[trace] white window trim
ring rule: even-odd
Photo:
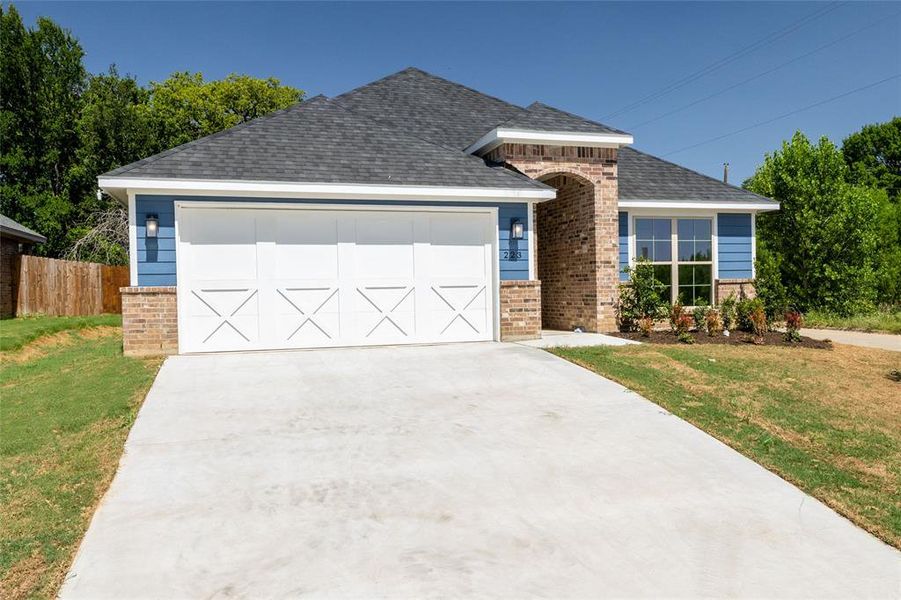
[[[664,214],[657,212],[629,211],[628,227],[629,251],[629,266],[634,267],[637,263],[637,242],[635,220],[640,219],[663,219],[676,220],[682,218],[711,219],[711,245],[712,259],[709,263],[705,261],[696,264],[711,264],[712,281],[711,286],[711,305],[716,297],[716,286],[719,279],[718,248],[718,221],[716,212],[682,211],[671,211]],[[672,264],[672,282],[673,294],[678,298],[678,252],[677,227],[674,222],[671,232],[671,243],[672,261],[666,264]],[[753,245],[752,247],[752,265],[755,255]],[[670,297],[670,304],[674,299]]]
[[[127,196],[128,216],[129,261],[130,275],[130,286],[138,286],[138,259],[137,236],[136,207],[136,195],[130,191]]]

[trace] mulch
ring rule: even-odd
[[[763,346],[774,346],[821,349],[832,349],[832,342],[823,340],[816,340],[802,335],[799,342],[787,342],[782,332],[775,331],[765,333]],[[742,331],[732,331],[730,336],[725,336],[721,333],[714,336],[710,336],[703,332],[692,331],[691,334],[697,344],[742,345],[754,345],[752,335]],[[649,337],[645,337],[639,332],[617,332],[610,334],[614,336],[646,343],[665,344],[682,344],[673,332],[667,331],[652,331]]]

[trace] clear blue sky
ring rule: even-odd
[[[176,70],[202,71],[207,78],[219,78],[233,72],[276,77],[313,95],[332,96],[408,66],[415,66],[521,105],[538,100],[633,132],[637,147],[719,178],[724,160],[730,162],[733,183],[748,177],[763,157],[799,128],[810,137],[828,136],[837,142],[864,124],[883,121],[901,113],[901,80],[897,79],[828,104],[725,139],[677,153],[669,153],[901,73],[901,3],[834,3],[830,12],[674,91],[623,114],[610,114],[830,6],[824,3],[331,3],[142,3],[20,2],[15,4],[29,25],[40,15],[49,16],[80,38],[90,72],[103,71],[112,63],[144,83],[162,79]],[[694,106],[644,126],[636,125],[810,52],[871,24],[875,25],[781,69]]]

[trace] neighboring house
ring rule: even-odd
[[[541,329],[613,330],[621,268],[643,255],[656,263],[659,276],[689,304],[701,298],[710,301],[753,280],[755,213],[778,208],[778,203],[630,148],[632,135],[539,103],[522,108],[412,67],[329,100],[322,96],[100,175],[99,187],[129,206],[132,286],[123,295],[126,353],[190,352],[510,339],[539,336]]]
[[[0,317],[5,318],[15,316],[17,301],[17,284],[19,273],[19,255],[28,250],[33,244],[47,242],[45,237],[3,215],[0,215]]]

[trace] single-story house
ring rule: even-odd
[[[35,244],[46,242],[46,238],[40,234],[4,215],[0,215],[0,319],[15,316],[17,304],[17,287],[19,272],[19,256]]]
[[[131,286],[123,291],[125,348],[127,353],[198,352],[514,339],[539,336],[542,329],[613,330],[621,270],[641,256],[654,262],[673,299],[713,301],[727,291],[749,286],[753,278],[755,214],[779,208],[776,202],[631,148],[631,134],[537,102],[524,108],[411,67],[333,98],[319,96],[266,116],[130,164],[98,177],[100,188],[129,206]]]

